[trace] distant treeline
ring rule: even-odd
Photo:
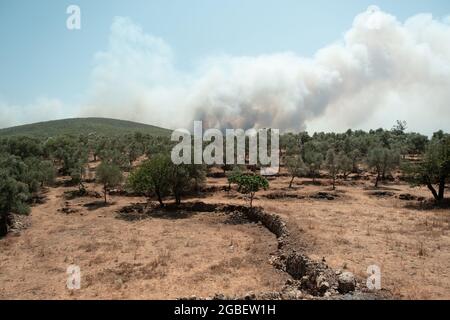
[[[100,179],[97,172],[97,182],[101,182],[105,189],[105,202],[107,189],[113,181],[117,184],[122,180],[118,175],[133,169],[133,165],[138,158],[147,159],[141,167],[134,170],[131,176],[136,178],[136,170],[149,173],[155,178],[161,170],[169,170],[166,176],[172,179],[167,185],[167,192],[173,194],[179,203],[182,193],[202,182],[209,168],[205,166],[172,165],[168,162],[170,151],[174,144],[168,135],[158,136],[136,132],[117,136],[90,134],[70,135],[60,135],[48,138],[37,138],[26,136],[17,136],[0,138],[0,235],[6,233],[10,213],[28,213],[28,205],[33,198],[44,186],[52,184],[57,176],[69,176],[72,183],[84,191],[84,182],[92,178],[87,166],[90,161],[102,161]],[[341,177],[345,180],[350,173],[360,173],[365,170],[375,173],[375,186],[390,175],[391,171],[398,168],[404,172],[404,176],[413,184],[422,184],[428,187],[437,201],[442,201],[450,170],[450,135],[441,131],[434,133],[431,139],[424,135],[406,132],[406,124],[399,121],[391,130],[349,131],[342,133],[316,133],[310,136],[307,132],[283,134],[280,138],[280,148],[281,162],[292,177],[291,184],[295,177],[306,176],[315,180],[323,169],[334,182]],[[248,169],[237,166],[223,165],[221,167],[227,175]],[[134,179],[134,188],[155,191],[154,187],[143,186],[138,179]]]

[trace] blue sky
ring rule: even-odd
[[[289,51],[309,56],[325,45],[339,38],[344,31],[349,28],[355,15],[373,3],[402,19],[420,12],[429,12],[438,17],[450,14],[450,0],[414,0],[379,1],[351,0],[338,1],[260,0],[229,0],[225,1],[197,0],[158,1],[152,0],[110,1],[98,0],[78,1],[40,0],[36,1],[20,0],[0,0],[0,37],[1,41],[0,60],[0,92],[10,103],[28,103],[37,96],[43,95],[54,96],[74,100],[85,90],[91,69],[94,54],[106,47],[110,25],[115,16],[129,16],[147,32],[164,39],[175,50],[175,63],[181,68],[189,68],[200,59],[211,54],[224,53],[235,55],[253,55]],[[69,4],[79,4],[82,14],[82,29],[78,31],[68,31],[65,26],[67,15],[65,11]]]
[[[37,96],[56,97],[68,104],[75,105],[82,101],[92,72],[95,54],[107,48],[111,25],[115,16],[129,17],[147,33],[162,38],[174,51],[174,64],[178,70],[189,72],[206,57],[223,54],[235,56],[253,56],[291,51],[301,56],[312,57],[317,50],[339,39],[351,26],[355,16],[374,4],[402,21],[418,13],[432,13],[434,18],[440,19],[450,15],[450,0],[406,0],[386,1],[346,0],[342,1],[256,0],[229,0],[225,1],[201,0],[175,0],[167,1],[145,0],[116,1],[90,0],[83,1],[47,0],[32,1],[18,0],[0,0],[0,99],[10,104],[30,105]],[[67,18],[66,9],[69,4],[80,5],[82,16],[82,29],[78,31],[67,31],[65,24]]]

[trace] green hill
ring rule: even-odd
[[[19,136],[48,137],[62,135],[75,135],[95,133],[99,135],[107,135],[112,136],[138,132],[155,136],[162,136],[169,135],[171,131],[167,129],[135,122],[104,118],[74,118],[72,119],[67,119],[42,122],[0,129],[0,137]]]

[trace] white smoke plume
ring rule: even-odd
[[[83,105],[79,107],[77,116],[99,116],[126,119],[172,128],[190,127],[194,120],[203,120],[206,127],[229,128],[271,127],[283,130],[340,131],[348,129],[390,128],[397,119],[406,120],[410,129],[428,134],[439,129],[450,130],[450,17],[439,21],[428,14],[420,14],[401,22],[395,17],[373,6],[355,17],[352,27],[336,42],[317,51],[313,57],[305,58],[292,52],[255,56],[214,56],[203,61],[197,69],[191,72],[183,72],[176,69],[173,50],[161,39],[148,34],[128,18],[117,17],[111,27],[108,47],[95,56],[94,67]],[[28,120],[29,106],[15,107],[4,103],[0,108],[1,126],[39,119],[44,113],[35,111]],[[37,111],[46,107],[61,109],[65,104],[54,99],[48,99],[46,104],[38,103]],[[64,115],[62,110],[51,115]]]
[[[438,21],[428,14],[417,15],[403,22],[373,6],[354,19],[353,26],[345,34],[341,40],[320,50],[311,58],[304,58],[292,52],[252,57],[221,56],[208,58],[200,68],[190,75],[175,70],[172,50],[164,41],[146,34],[127,18],[117,18],[112,25],[108,50],[97,55],[89,103],[83,110],[83,115],[98,115],[137,120],[172,128],[187,126],[194,120],[203,120],[208,127],[229,128],[271,127],[286,130],[317,129],[328,131],[352,128],[389,127],[398,119],[407,120],[410,128],[428,133],[441,128],[450,129],[450,26],[447,21]]]

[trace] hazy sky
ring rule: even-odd
[[[177,0],[162,1],[148,0],[110,1],[0,0],[0,127],[70,116],[111,116],[171,127],[183,125],[183,120],[200,117],[212,125],[267,126],[272,118],[281,129],[343,130],[347,127],[366,129],[370,126],[391,127],[395,121],[389,112],[410,122],[410,129],[429,133],[434,129],[450,130],[449,96],[434,87],[450,84],[450,50],[433,47],[439,41],[450,40],[450,0],[406,0],[384,1],[348,0],[339,1],[261,0]],[[363,68],[388,68],[378,60],[380,38],[387,55],[399,58],[389,68],[400,68],[398,72],[380,72],[370,77],[359,73]],[[71,3],[81,7],[81,30],[67,30],[66,25],[66,9]],[[359,39],[374,36],[363,32],[367,21],[377,20],[377,40]],[[358,22],[356,17],[364,13],[372,5],[378,6],[383,15],[373,19],[366,15]],[[370,120],[361,116],[347,121],[342,120],[342,113],[354,113],[367,113],[365,108],[373,108]],[[422,64],[417,67],[409,60],[410,67],[398,66],[404,59],[415,54]],[[404,40],[414,54],[396,53],[403,47],[390,47]],[[367,48],[370,61],[364,65],[360,54],[354,51],[362,46]],[[400,105],[418,101],[412,109],[396,110],[394,100]],[[349,60],[357,60],[359,71],[349,72]],[[226,119],[220,123],[222,111],[231,119],[241,117],[237,123]],[[428,95],[436,99],[436,109],[429,108],[433,100],[420,98]],[[364,88],[354,84],[361,80],[369,81]],[[407,75],[409,68],[417,69]],[[341,48],[331,47],[337,43]]]

